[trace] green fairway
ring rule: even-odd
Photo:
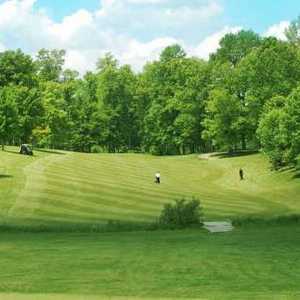
[[[217,299],[299,299],[300,265],[300,232],[297,222],[283,225],[247,225],[225,234],[209,234],[205,230],[167,231],[120,233],[44,233],[0,232],[0,299],[11,300],[45,300],[144,299],[176,299],[180,298]],[[206,218],[212,220],[251,216],[270,217],[300,213],[300,190],[299,173],[293,169],[277,172],[271,172],[267,161],[263,155],[256,154],[227,158],[220,156],[192,156],[157,157],[139,154],[87,154],[67,152],[52,152],[36,151],[34,157],[20,156],[14,147],[0,153],[0,211],[1,223],[12,226],[66,226],[70,225],[91,226],[113,220],[139,222],[151,222],[160,214],[163,204],[184,196],[196,196],[202,201]],[[155,185],[153,176],[158,169],[162,175],[162,185]],[[239,181],[238,171],[241,166],[245,171],[246,181]]]
[[[185,196],[196,196],[202,201],[206,219],[223,219],[237,216],[241,217],[250,215],[269,216],[282,215],[300,212],[300,187],[299,174],[293,170],[278,172],[271,172],[267,160],[260,154],[255,154],[231,158],[213,157],[199,159],[197,155],[166,157],[154,157],[149,155],[131,154],[86,154],[67,152],[44,152],[36,151],[35,157],[27,157],[17,154],[15,148],[8,148],[11,152],[0,152],[0,215],[3,223],[10,224],[73,224],[96,224],[113,220],[143,222],[153,221],[159,214],[164,203]],[[162,185],[155,185],[153,176],[158,169],[162,174]],[[244,167],[246,180],[241,182],[238,176],[239,167]]]
[[[35,299],[96,299],[93,295],[117,297],[132,297],[149,299],[158,298],[243,299],[300,299],[300,257],[299,253],[300,243],[300,227],[296,225],[265,227],[248,227],[224,234],[210,234],[200,230],[122,233],[90,234],[62,234],[0,233],[0,293],[43,294],[47,295],[62,294],[61,298],[57,296],[38,297]],[[8,299],[23,299],[16,296]]]

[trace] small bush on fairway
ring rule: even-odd
[[[184,199],[177,200],[172,204],[166,204],[163,209],[160,216],[159,221],[160,226],[163,227],[172,229],[183,228],[187,228],[196,225],[202,225],[202,209],[200,201],[195,198],[190,199],[192,200],[188,200]]]

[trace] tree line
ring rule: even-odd
[[[40,50],[34,59],[20,50],[0,52],[0,139],[3,149],[5,144],[14,144],[29,143],[42,148],[51,148],[87,152],[144,152],[161,155],[183,154],[213,151],[263,150],[276,168],[295,162],[300,151],[300,21],[296,20],[286,31],[287,41],[282,41],[272,37],[264,38],[250,30],[243,30],[235,34],[228,34],[221,40],[219,49],[207,61],[194,57],[188,57],[181,45],[172,45],[163,50],[158,60],[147,63],[141,72],[135,74],[129,65],[121,65],[110,53],[98,60],[96,71],[86,73],[82,78],[75,70],[64,70],[65,50]]]

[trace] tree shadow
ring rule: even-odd
[[[34,149],[33,151],[45,153],[52,154],[65,155],[65,153],[58,151],[54,150],[40,149]]]
[[[290,166],[285,167],[277,170],[275,171],[279,173],[284,173],[290,176],[291,176],[292,179],[300,179],[300,167]]]
[[[281,168],[277,170],[277,171],[281,173],[291,171],[292,172],[293,171],[297,171],[294,166],[288,166]]]
[[[10,178],[14,177],[10,175],[0,174],[0,180],[3,179]]]
[[[259,153],[259,151],[255,150],[250,150],[246,151],[240,151],[229,153],[230,152],[225,152],[213,154],[212,153],[211,157],[220,158],[218,159],[231,158],[240,157],[254,155]]]
[[[294,171],[293,179],[300,179],[300,168],[298,167],[299,168],[295,168]]]
[[[11,150],[7,150],[5,149],[4,151],[0,151],[0,154],[2,152],[11,154],[20,155],[19,150],[15,151]]]

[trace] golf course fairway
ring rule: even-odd
[[[263,219],[300,214],[300,176],[296,168],[272,172],[266,158],[261,154],[255,153],[231,157],[220,155],[157,157],[140,154],[87,154],[57,151],[36,151],[33,157],[19,155],[16,148],[7,147],[5,152],[0,152],[0,218],[1,222],[0,241],[0,300],[82,300],[109,299],[113,300],[136,299],[262,299],[295,300],[300,298],[300,222],[274,223],[248,223],[237,227],[231,232],[212,234],[203,229],[197,229],[166,231],[92,232],[93,226],[113,221],[140,223],[156,221],[164,204],[183,197],[196,197],[201,200],[206,220],[231,220],[253,216]],[[154,184],[154,175],[159,170],[161,174],[161,185]],[[244,168],[245,180],[241,182],[238,175],[239,168]],[[88,230],[71,232],[71,227]]]
[[[15,225],[56,224],[98,224],[111,220],[137,222],[150,222],[157,218],[164,204],[183,197],[197,197],[203,205],[205,218],[209,220],[228,219],[233,217],[256,216],[274,216],[300,213],[300,188],[299,173],[294,169],[278,172],[270,172],[270,166],[264,155],[256,154],[227,158],[220,156],[199,157],[195,155],[188,156],[160,157],[138,154],[87,154],[67,152],[45,152],[35,151],[35,157],[20,156],[15,148],[8,148],[9,152],[0,152],[0,215],[2,223]],[[159,170],[162,175],[162,185],[154,184],[154,173]],[[245,172],[245,181],[240,181],[238,171],[241,166]]]

